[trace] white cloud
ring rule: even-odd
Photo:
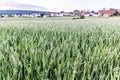
[[[61,10],[68,11],[72,11],[76,9],[83,10],[98,10],[104,8],[108,8],[106,9],[113,8],[117,8],[119,9],[120,7],[119,2],[120,4],[120,0],[109,0],[109,1],[107,0],[1,0],[0,2],[1,3],[1,1],[5,1],[8,2],[8,1],[13,2],[11,1],[16,2],[21,4],[25,4],[24,5],[22,8],[24,9],[26,7],[24,7],[27,3],[28,6],[32,4],[32,5],[36,5],[37,10],[39,7],[37,6],[42,6],[46,7],[49,11],[63,11]],[[32,7],[28,7],[30,8],[34,7],[35,10],[35,6],[30,6]],[[12,7],[16,8],[13,6],[12,6]],[[5,6],[7,6],[6,4]]]
[[[1,10],[6,9],[17,9],[24,10],[22,9],[27,10],[47,10],[45,7],[33,5],[24,3],[20,3],[13,1],[1,1],[0,4],[0,9],[3,9]]]

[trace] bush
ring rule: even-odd
[[[85,16],[84,15],[80,15],[80,19],[85,19]]]
[[[85,16],[84,15],[80,15],[80,16],[77,15],[72,18],[73,19],[85,19]]]

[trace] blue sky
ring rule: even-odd
[[[72,11],[76,9],[81,10],[99,10],[103,8],[109,9],[110,8],[115,8],[120,9],[120,0],[1,0],[0,3],[0,9],[14,8],[17,9],[17,8],[22,9],[28,9],[41,10],[39,9],[44,10],[59,11]]]

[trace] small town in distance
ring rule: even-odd
[[[62,11],[58,12],[44,11],[38,11],[24,10],[0,10],[0,16],[1,18],[10,17],[39,17],[37,18],[44,17],[62,17],[66,16],[73,17],[78,18],[76,17],[83,15],[81,16],[90,17],[88,16],[92,17],[90,16],[101,17],[107,17],[116,16],[120,16],[120,9],[116,9],[112,8],[108,9],[103,8],[103,9],[97,11],[91,10],[93,11],[87,10],[75,10],[71,12]]]

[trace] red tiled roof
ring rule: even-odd
[[[110,15],[115,13],[117,11],[115,10],[104,10],[99,13]]]

